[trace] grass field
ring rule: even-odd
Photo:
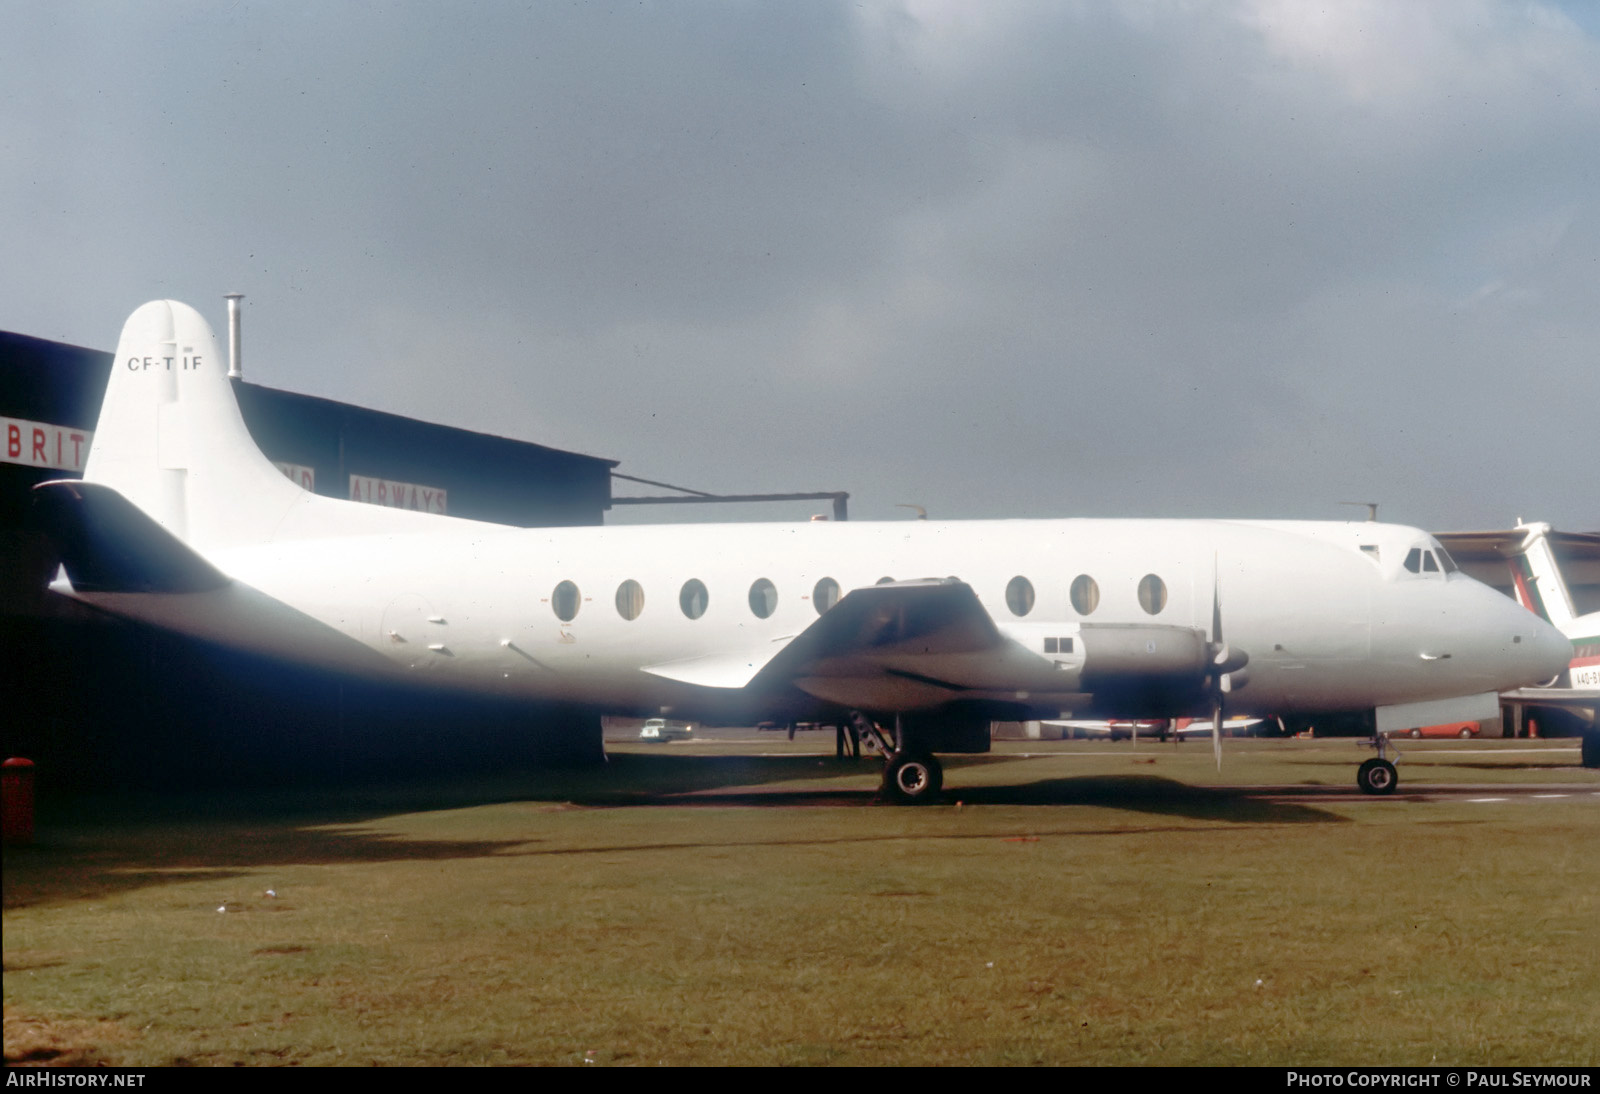
[[[908,809],[875,803],[876,765],[836,763],[830,735],[662,746],[617,745],[605,772],[508,774],[424,785],[84,800],[46,810],[35,847],[7,849],[3,868],[6,1061],[233,1064],[1597,1064],[1600,1021],[1600,773],[1576,767],[1575,742],[1425,742],[1405,747],[1400,795],[1374,800],[1354,795],[1355,742],[1237,742],[1218,777],[1207,745],[1103,744],[1016,745],[948,765],[946,804]],[[1469,785],[1481,792],[1411,793]]]

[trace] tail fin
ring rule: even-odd
[[[266,460],[251,437],[240,414],[213,331],[195,309],[173,300],[148,302],[133,313],[123,327],[83,480],[112,487],[181,540],[209,548],[269,540],[284,517],[305,494]]]
[[[1565,632],[1576,620],[1576,609],[1561,573],[1548,537],[1552,527],[1546,523],[1518,525],[1527,531],[1520,551],[1511,560],[1517,598],[1525,607]]]
[[[212,328],[192,307],[168,299],[144,304],[125,322],[83,478],[117,491],[177,538],[202,552],[279,540],[354,535],[410,533],[477,522],[433,514],[368,505],[311,494],[289,480],[262,454],[245,425]]]

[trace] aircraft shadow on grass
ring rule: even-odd
[[[573,793],[566,799],[578,804],[601,807],[683,805],[741,806],[767,808],[872,806],[881,802],[876,762],[865,760],[857,763],[812,755],[772,757],[626,754],[612,758],[616,778],[591,794]],[[1089,775],[971,786],[960,785],[961,772],[1015,761],[1005,756],[973,756],[953,761],[943,797],[944,805],[983,806],[1091,806],[1120,809],[1141,815],[1214,821],[1231,824],[1287,824],[1343,822],[1345,818],[1309,805],[1270,800],[1250,790],[1198,787],[1152,775]],[[859,774],[858,785],[806,786],[807,782],[833,780]]]
[[[62,816],[43,824],[35,847],[7,850],[3,904],[9,909],[103,898],[142,888],[206,880],[215,884],[218,900],[259,911],[286,911],[293,903],[262,901],[250,892],[262,869],[274,866],[455,860],[503,855],[578,854],[609,850],[683,850],[682,842],[603,848],[545,846],[536,813],[569,809],[708,806],[768,809],[872,806],[880,802],[876,765],[808,755],[766,757],[623,753],[602,769],[542,770],[435,784],[349,786],[332,799],[326,787],[260,792],[91,801],[78,819]],[[945,791],[945,806],[1093,806],[1135,814],[1127,825],[1074,827],[1074,836],[1165,829],[1158,821],[1211,822],[1220,827],[1345,822],[1344,818],[1309,805],[1259,797],[1247,790],[1198,787],[1151,775],[1067,777],[997,785],[959,786],[959,773],[1004,760],[976,756],[951,769],[958,783]],[[531,808],[522,830],[510,839],[413,840],[354,827],[392,816],[519,802]],[[792,844],[847,844],[875,837],[857,831],[844,836],[797,837]],[[967,835],[930,834],[929,838],[975,838]]]

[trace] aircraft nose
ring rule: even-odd
[[[1464,591],[1474,592],[1480,613],[1479,617],[1484,637],[1493,636],[1485,651],[1489,656],[1496,687],[1501,690],[1547,683],[1569,665],[1572,655],[1571,642],[1561,631],[1509,598],[1486,588],[1463,586]]]
[[[1535,617],[1533,621],[1537,626],[1533,640],[1535,659],[1541,674],[1537,682],[1541,683],[1558,675],[1570,665],[1573,655],[1572,641],[1557,628],[1543,620]]]

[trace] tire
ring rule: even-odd
[[[1375,758],[1364,762],[1358,769],[1357,784],[1362,793],[1373,795],[1386,795],[1392,793],[1398,783],[1398,777],[1394,765],[1386,760]]]
[[[1474,732],[1469,728],[1463,728],[1458,735],[1461,739],[1469,739],[1474,736]]]
[[[1422,737],[1422,732],[1420,728],[1412,728],[1407,735],[1413,739],[1418,739]]]
[[[919,804],[936,800],[942,787],[942,768],[937,760],[927,755],[909,755],[903,752],[893,755],[885,766],[883,787],[887,796],[894,801],[903,804]]]

